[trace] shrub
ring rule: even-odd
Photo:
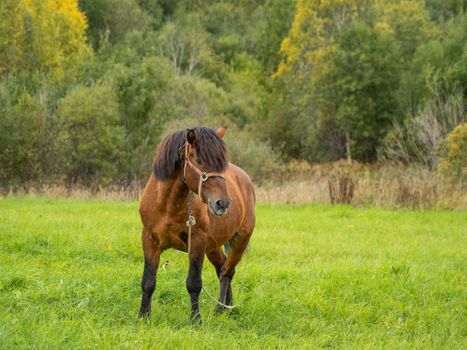
[[[457,125],[466,121],[466,116],[464,112],[464,105],[462,93],[458,90],[454,90],[450,95],[445,96],[438,90],[435,96],[421,109],[417,113],[414,117],[409,117],[401,123],[395,123],[392,130],[388,134],[383,142],[383,146],[379,149],[380,157],[392,160],[401,161],[406,164],[413,163],[417,163],[429,167],[433,169],[437,167],[438,163],[436,147],[438,143]]]
[[[240,131],[235,128],[231,128],[227,132],[225,141],[228,147],[229,155],[231,162],[243,168],[255,182],[260,184],[265,182],[277,180],[280,176],[282,172],[282,163],[279,156],[268,144],[257,139],[251,136],[249,132],[245,131]]]
[[[77,184],[82,184],[96,189],[100,185],[107,185],[115,182],[119,175],[119,163],[123,155],[124,139],[123,129],[118,125],[119,121],[117,98],[108,86],[94,86],[92,87],[78,87],[59,102],[58,114],[61,127],[58,141],[62,149],[63,158],[62,163],[67,187]]]
[[[331,204],[348,204],[352,203],[355,190],[357,186],[359,177],[361,177],[362,164],[358,162],[354,161],[350,163],[346,161],[342,160],[331,164],[328,169],[328,185]]]
[[[457,126],[445,139],[440,142],[438,150],[441,159],[440,166],[441,173],[449,178],[463,182],[467,182],[467,123],[464,123]]]
[[[44,181],[54,172],[57,149],[53,146],[57,131],[56,120],[47,108],[47,98],[42,95],[32,95],[26,92],[16,96],[12,91],[14,87],[4,83],[0,87],[0,185],[3,190],[23,188],[27,188],[33,183],[38,185]]]

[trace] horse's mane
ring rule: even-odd
[[[159,180],[164,180],[173,176],[177,171],[181,169],[183,149],[186,139],[186,135],[189,129],[185,129],[168,135],[162,140],[157,149],[154,164],[153,170],[155,177]],[[196,146],[197,159],[201,164],[206,166],[211,171],[218,172],[222,172],[227,168],[228,164],[227,153],[225,145],[223,141],[216,133],[213,129],[205,127],[196,127],[192,129],[195,133],[196,137],[195,148]]]

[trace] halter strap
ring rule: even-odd
[[[214,172],[204,172],[198,168],[195,164],[191,162],[189,156],[189,152],[191,145],[187,142],[185,142],[184,149],[185,158],[184,161],[184,167],[183,178],[186,183],[186,172],[187,166],[189,166],[197,173],[199,177],[198,190],[198,195],[204,202],[204,200],[201,195],[202,189],[202,184],[210,178],[217,177],[222,178],[225,182],[225,178],[222,173]]]

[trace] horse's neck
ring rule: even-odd
[[[186,184],[182,181],[181,177],[177,177],[177,178],[164,181],[160,183],[159,190],[158,198],[160,199],[159,203],[163,203],[166,211],[171,212],[177,212],[182,208],[187,205],[187,197],[189,193],[189,190]]]

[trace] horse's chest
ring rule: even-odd
[[[187,242],[186,241],[188,229],[186,225],[188,218],[188,214],[184,211],[179,213],[173,213],[169,215],[160,216],[154,223],[151,229],[153,235],[157,236],[161,249],[176,248],[176,249],[185,250]],[[196,217],[196,224],[193,230],[202,230],[206,228],[206,224],[202,217]]]

